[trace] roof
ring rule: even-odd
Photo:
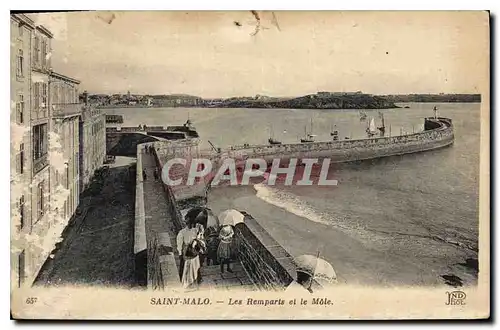
[[[11,19],[17,22],[22,23],[33,29],[35,26],[34,21],[30,19],[30,18],[23,14],[11,14]]]
[[[51,72],[50,75],[52,77],[59,79],[68,81],[76,84],[80,84],[80,81],[74,78],[69,77],[59,73],[53,72]]]
[[[53,36],[52,32],[42,25],[36,25],[36,23],[30,18],[24,14],[11,14],[11,19],[15,20],[15,21],[24,23],[25,24],[29,27],[33,29],[35,29],[44,34],[49,38],[53,38]]]
[[[36,29],[44,34],[50,38],[53,38],[53,34],[46,28],[42,25],[38,25],[37,27],[36,25]]]

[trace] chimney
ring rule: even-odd
[[[85,105],[88,105],[89,100],[88,93],[86,90],[83,93],[83,100]]]

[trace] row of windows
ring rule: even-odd
[[[46,67],[48,63],[48,55],[50,46],[49,45],[47,38],[44,37],[39,35],[35,36],[34,44],[33,57],[33,61],[35,66],[39,66]]]
[[[46,82],[37,82],[33,83],[33,99],[34,103],[33,107],[34,109],[45,108],[49,105],[47,104],[48,96],[48,83]]]
[[[49,63],[49,55],[50,49],[49,40],[42,36],[36,35],[35,37],[33,49],[33,66],[42,66],[43,68],[47,68]],[[24,63],[25,55],[24,57],[23,44],[22,38],[24,35],[24,29],[21,24],[19,27],[19,33],[18,48],[16,60],[16,73],[17,77],[24,77],[24,73],[25,69]]]
[[[78,103],[78,89],[73,86],[68,85],[64,84],[60,81],[54,81],[51,86],[51,90],[52,104],[67,103]]]
[[[100,132],[104,129],[104,121],[100,121],[98,122],[93,124],[92,127],[92,135],[95,135]]]
[[[38,213],[37,217],[37,221],[41,219],[45,213],[47,205],[46,206],[45,189],[45,181],[41,181],[36,187],[36,209]],[[17,207],[19,214],[20,219],[19,226],[22,230],[26,224],[26,217],[25,196],[21,195],[17,201]]]

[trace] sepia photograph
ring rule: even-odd
[[[147,320],[242,319],[316,320],[321,319],[474,319],[490,317],[490,13],[485,11],[128,11],[10,12],[10,268],[11,314],[14,319],[143,319]]]

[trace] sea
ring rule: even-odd
[[[331,165],[339,185],[326,188],[314,186],[283,186],[271,187],[260,184],[250,187],[237,187],[214,189],[209,198],[212,208],[218,211],[228,208],[242,209],[251,214],[291,255],[316,254],[333,264],[341,282],[354,284],[390,286],[413,285],[448,285],[457,286],[477,284],[478,267],[480,112],[480,103],[407,103],[398,105],[402,108],[378,110],[249,109],[237,108],[116,108],[102,110],[107,114],[115,114],[124,116],[124,126],[152,125],[180,125],[190,118],[202,138],[202,147],[209,148],[208,140],[217,147],[245,144],[266,144],[270,135],[284,143],[295,143],[307,133],[314,134],[317,141],[329,141],[331,130],[338,130],[340,139],[366,138],[365,128],[372,117],[379,126],[383,114],[387,135],[409,134],[423,130],[424,117],[434,116],[433,107],[438,107],[438,115],[453,119],[456,142],[450,147],[433,151],[366,161]],[[366,113],[367,119],[361,121],[360,112]]]

